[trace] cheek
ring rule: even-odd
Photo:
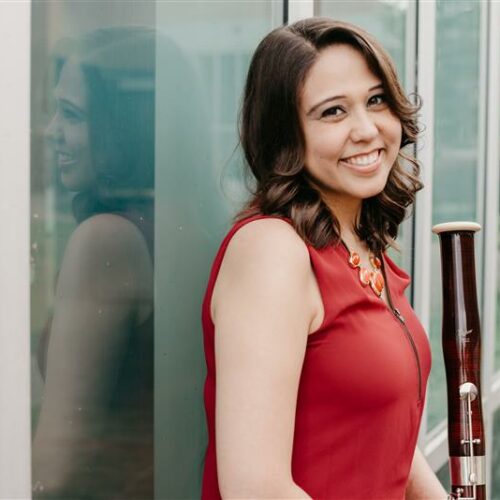
[[[318,130],[316,134],[312,135],[309,140],[307,149],[311,156],[317,160],[336,160],[342,156],[344,144],[343,136],[341,131],[326,128],[322,130]]]
[[[398,149],[399,149],[401,145],[402,133],[402,127],[399,121],[396,127],[395,138],[395,140],[396,144]]]
[[[399,150],[401,142],[402,134],[402,128],[400,120],[395,116],[391,115],[386,124],[386,133],[394,148],[396,148]]]
[[[73,125],[68,127],[66,134],[66,139],[68,146],[72,148],[75,153],[81,153],[86,151],[89,147],[89,136],[87,124],[83,125],[79,125]]]

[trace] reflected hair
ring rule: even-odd
[[[152,203],[154,185],[155,139],[155,34],[153,29],[133,26],[101,28],[81,35],[75,38],[67,38],[59,41],[54,56],[55,81],[58,81],[63,65],[69,61],[74,62],[82,71],[88,96],[88,109],[89,131],[92,167],[96,177],[95,185],[85,191],[77,193],[73,200],[73,213],[79,222],[97,213],[114,212],[129,212],[134,205],[142,211]]]
[[[363,30],[349,23],[336,21],[328,18],[311,18],[273,30],[259,44],[250,63],[240,115],[239,133],[246,164],[246,172],[253,181],[250,200],[236,216],[235,221],[259,214],[287,217],[302,239],[316,248],[322,248],[340,242],[340,228],[338,220],[324,201],[320,192],[314,185],[305,168],[305,137],[300,123],[299,110],[300,98],[308,73],[323,49],[333,45],[346,44],[358,51],[364,58],[373,74],[381,79],[389,108],[399,118],[402,128],[402,135],[399,154],[392,167],[384,190],[376,196],[363,200],[360,217],[354,230],[376,255],[391,246],[397,248],[395,241],[400,225],[414,201],[416,192],[424,186],[419,179],[420,167],[415,158],[401,149],[414,144],[418,135],[417,114],[422,104],[417,95],[415,104],[406,96],[398,79],[394,64],[385,49],[370,35]]]

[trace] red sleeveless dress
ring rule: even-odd
[[[314,499],[403,499],[418,435],[431,359],[427,336],[404,294],[411,279],[388,256],[383,257],[386,281],[392,300],[392,310],[368,288],[361,287],[357,270],[349,267],[347,250],[340,244],[319,250],[307,245],[313,269],[320,289],[325,312],[324,320],[318,331],[309,336],[298,391],[292,460],[292,475],[295,483]],[[203,304],[202,317],[207,373],[204,392],[209,438],[203,474],[202,498],[208,500],[221,499],[217,477],[215,439],[215,386],[214,325],[210,316],[210,303],[213,289],[228,243],[237,230],[247,223],[267,216],[255,216],[236,223],[224,239],[214,261]]]

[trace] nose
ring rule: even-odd
[[[54,145],[62,142],[63,136],[59,118],[59,113],[60,112],[56,111],[53,116],[51,120],[45,129],[44,134],[46,139],[49,143]]]
[[[375,117],[370,112],[365,109],[355,112],[353,118],[353,123],[351,133],[351,137],[354,142],[368,142],[373,140],[378,135],[379,131],[377,126]]]

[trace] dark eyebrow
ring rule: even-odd
[[[307,112],[307,116],[311,115],[317,108],[326,103],[332,101],[339,99],[346,98],[346,96],[344,95],[339,95],[337,96],[329,97],[316,104]],[[374,86],[369,89],[368,92],[370,92],[377,89],[383,89],[384,87],[382,83],[379,84]]]

